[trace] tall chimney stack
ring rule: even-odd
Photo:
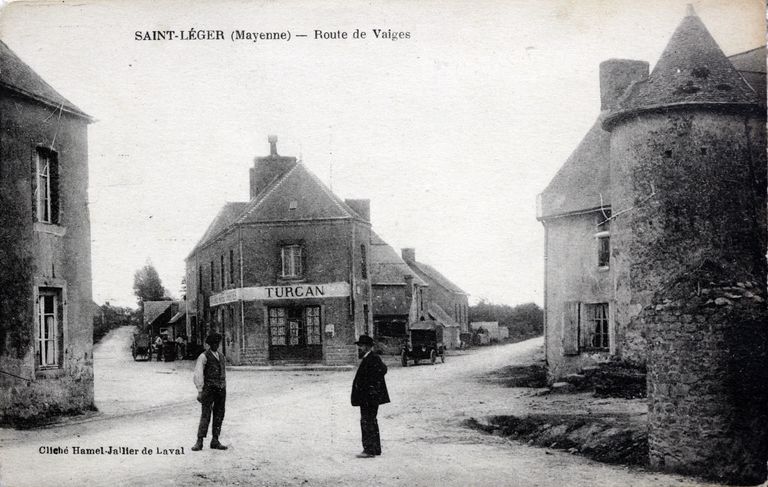
[[[270,155],[263,157],[255,157],[253,168],[250,168],[250,198],[252,199],[267,187],[273,181],[295,165],[296,157],[287,157],[278,155],[277,148],[277,143],[278,139],[276,135],[271,135],[267,137],[270,145]]]

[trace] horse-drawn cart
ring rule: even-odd
[[[149,334],[143,333],[138,333],[133,335],[133,340],[131,348],[133,359],[136,361],[140,359],[151,361],[152,355],[151,338]]]

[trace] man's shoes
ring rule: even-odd
[[[218,441],[218,439],[215,439],[211,441],[210,446],[211,449],[222,450],[226,450],[229,448]]]
[[[198,438],[197,442],[195,444],[191,449],[193,451],[198,451],[202,450],[203,446],[203,443],[202,438]]]
[[[359,454],[355,456],[358,458],[373,458],[376,456],[372,453],[370,453],[363,451],[365,452],[363,452]]]

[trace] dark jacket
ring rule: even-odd
[[[384,377],[387,371],[387,367],[378,355],[372,351],[361,361],[353,382],[351,397],[351,402],[353,406],[369,405],[378,405],[391,402]]]

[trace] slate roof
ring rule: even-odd
[[[160,316],[172,305],[173,301],[167,300],[169,301],[143,301],[143,311],[144,321],[145,325],[150,325]]]
[[[614,109],[609,113],[604,122],[607,127],[621,119],[639,112],[682,105],[719,105],[755,107],[759,106],[759,98],[746,82],[724,54],[703,23],[690,7],[688,15],[684,18],[674,33],[647,80],[635,83],[629,87]]]
[[[610,183],[610,163],[609,159],[610,141],[610,133],[602,129],[602,118],[599,117],[541,194],[540,198],[539,219],[597,208],[610,205],[609,191]]]
[[[446,327],[460,327],[460,325],[446,312],[437,303],[431,302],[428,306],[427,314],[433,319],[442,325]]]
[[[325,184],[300,162],[287,163],[286,170],[248,202],[228,202],[219,212],[188,256],[191,257],[196,251],[234,226],[239,224],[344,219],[364,220],[342,200],[328,189]]]
[[[728,58],[750,86],[756,93],[764,105],[766,101],[766,47],[763,46],[729,56]]]
[[[760,47],[726,58],[698,17],[689,14],[680,24],[650,76],[648,83],[637,83],[629,87],[622,100],[617,112],[601,115],[540,195],[538,219],[542,220],[551,217],[592,210],[605,206],[610,206],[610,157],[609,132],[603,129],[606,116],[620,117],[636,110],[627,108],[637,94],[650,94],[651,79],[655,79],[654,89],[663,95],[662,88],[672,89],[680,83],[685,86],[697,64],[702,64],[711,72],[710,66],[714,66],[717,79],[729,78],[739,88],[738,95],[750,100],[750,104],[759,103],[764,106],[766,99],[766,47]],[[715,76],[710,74],[706,84],[699,97],[710,96],[713,103],[721,93],[713,83]],[[670,81],[658,81],[659,76],[669,77]],[[688,56],[680,50],[696,52]],[[714,64],[710,63],[708,56],[714,57]],[[681,67],[681,75],[676,72],[677,66]],[[732,68],[724,65],[731,62]]]
[[[414,277],[413,282],[420,286],[427,286],[427,283],[420,278],[397,253],[393,248],[389,245],[375,232],[371,231],[371,240],[369,250],[370,257],[369,257],[371,280],[371,285],[405,285],[404,275],[410,275]]]
[[[408,262],[408,265],[416,272],[422,276],[423,279],[425,276],[428,284],[430,279],[434,281],[439,285],[452,292],[466,295],[468,294],[431,266],[430,265],[418,262]]]
[[[4,43],[0,40],[0,86],[29,98],[58,109],[59,107],[73,114],[91,121],[91,117],[61,95],[38,75],[34,70],[25,63]]]

